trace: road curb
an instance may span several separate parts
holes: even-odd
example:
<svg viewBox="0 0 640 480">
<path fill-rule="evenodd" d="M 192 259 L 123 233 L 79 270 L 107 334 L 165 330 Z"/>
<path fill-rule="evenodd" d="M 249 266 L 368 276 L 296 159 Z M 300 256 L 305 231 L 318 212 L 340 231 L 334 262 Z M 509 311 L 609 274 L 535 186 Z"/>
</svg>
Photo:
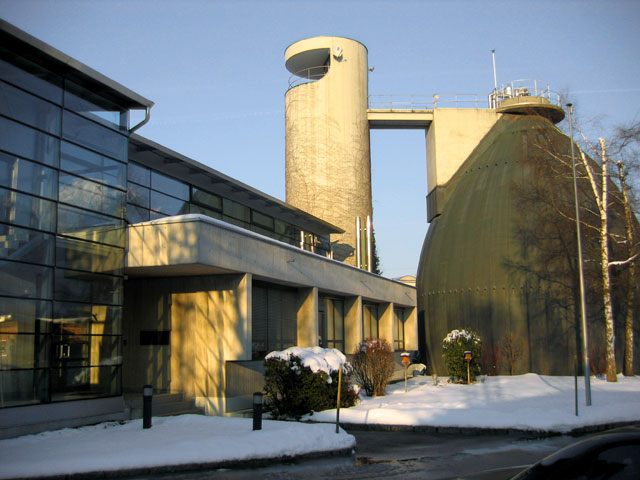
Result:
<svg viewBox="0 0 640 480">
<path fill-rule="evenodd" d="M 124 469 L 109 471 L 98 471 L 64 474 L 21 477 L 12 477 L 5 480 L 31 480 L 35 479 L 46 480 L 82 480 L 111 479 L 136 476 L 194 472 L 199 471 L 223 469 L 249 469 L 265 467 L 277 464 L 324 458 L 354 456 L 354 447 L 337 450 L 310 452 L 305 454 L 258 458 L 195 463 L 170 465 Z"/>
</svg>

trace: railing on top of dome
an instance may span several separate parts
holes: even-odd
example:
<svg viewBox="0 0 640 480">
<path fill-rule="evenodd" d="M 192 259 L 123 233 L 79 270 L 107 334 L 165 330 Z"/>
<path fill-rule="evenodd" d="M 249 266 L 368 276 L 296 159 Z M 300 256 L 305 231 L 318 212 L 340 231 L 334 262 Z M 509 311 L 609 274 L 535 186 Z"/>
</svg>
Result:
<svg viewBox="0 0 640 480">
<path fill-rule="evenodd" d="M 369 109 L 414 110 L 427 110 L 435 108 L 486 108 L 486 102 L 483 95 L 473 94 L 460 94 L 443 93 L 431 95 L 369 95 L 368 100 Z"/>
<path fill-rule="evenodd" d="M 494 90 L 488 96 L 489 108 L 498 108 L 501 102 L 508 99 L 519 97 L 535 96 L 545 98 L 549 103 L 557 106 L 561 106 L 561 98 L 560 94 L 551 90 L 548 83 L 540 80 L 532 79 L 520 79 L 502 84 L 499 90 Z"/>
<path fill-rule="evenodd" d="M 303 69 L 292 74 L 289 79 L 289 89 L 302 84 L 313 82 L 317 81 L 325 76 L 329 69 L 329 65 L 322 65 L 320 66 L 316 66 Z"/>
</svg>

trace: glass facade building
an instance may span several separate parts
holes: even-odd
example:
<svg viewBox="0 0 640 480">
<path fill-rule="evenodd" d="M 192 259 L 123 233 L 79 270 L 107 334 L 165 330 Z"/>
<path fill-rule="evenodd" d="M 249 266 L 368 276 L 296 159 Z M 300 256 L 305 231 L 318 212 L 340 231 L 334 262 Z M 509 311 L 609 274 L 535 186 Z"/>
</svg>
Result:
<svg viewBox="0 0 640 480">
<path fill-rule="evenodd" d="M 122 315 L 125 251 L 125 215 L 129 125 L 129 105 L 107 88 L 102 94 L 78 82 L 91 80 L 76 71 L 71 75 L 62 74 L 54 61 L 38 61 L 28 42 L 19 44 L 19 49 L 10 47 L 15 38 L 5 37 L 0 48 L 0 407 L 50 403 L 58 401 L 119 395 L 121 391 L 122 343 Z"/>
</svg>

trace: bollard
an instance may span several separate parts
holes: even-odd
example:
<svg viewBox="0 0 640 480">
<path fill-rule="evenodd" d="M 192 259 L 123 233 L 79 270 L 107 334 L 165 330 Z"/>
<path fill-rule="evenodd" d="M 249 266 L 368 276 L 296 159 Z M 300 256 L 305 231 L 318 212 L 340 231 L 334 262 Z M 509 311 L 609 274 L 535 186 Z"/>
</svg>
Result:
<svg viewBox="0 0 640 480">
<path fill-rule="evenodd" d="M 260 392 L 255 392 L 253 395 L 253 430 L 261 430 L 262 426 L 262 414 L 263 394 Z"/>
<path fill-rule="evenodd" d="M 152 427 L 152 401 L 153 389 L 152 385 L 144 385 L 143 390 L 143 429 L 147 429 Z"/>
</svg>

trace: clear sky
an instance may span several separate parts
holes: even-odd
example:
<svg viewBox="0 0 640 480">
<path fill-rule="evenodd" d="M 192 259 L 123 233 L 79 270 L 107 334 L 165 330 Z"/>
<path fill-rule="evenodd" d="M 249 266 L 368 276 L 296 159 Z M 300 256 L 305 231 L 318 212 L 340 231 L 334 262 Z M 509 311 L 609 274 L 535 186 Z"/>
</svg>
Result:
<svg viewBox="0 0 640 480">
<path fill-rule="evenodd" d="M 525 78 L 543 79 L 556 91 L 568 93 L 578 117 L 584 124 L 600 118 L 604 136 L 610 126 L 640 118 L 640 3 L 636 0 L 441 1 L 361 0 L 306 1 L 302 0 L 125 0 L 0 0 L 0 17 L 156 103 L 149 123 L 136 132 L 284 201 L 284 101 L 289 75 L 284 66 L 284 49 L 296 40 L 319 35 L 333 35 L 353 38 L 368 46 L 369 65 L 376 67 L 369 77 L 369 94 L 413 94 L 476 93 L 484 97 L 494 88 L 491 49 L 495 49 L 498 83 Z M 417 131 L 373 131 L 371 136 L 374 225 L 384 275 L 392 277 L 415 273 L 426 228 L 426 169 L 424 132 Z"/>
</svg>

